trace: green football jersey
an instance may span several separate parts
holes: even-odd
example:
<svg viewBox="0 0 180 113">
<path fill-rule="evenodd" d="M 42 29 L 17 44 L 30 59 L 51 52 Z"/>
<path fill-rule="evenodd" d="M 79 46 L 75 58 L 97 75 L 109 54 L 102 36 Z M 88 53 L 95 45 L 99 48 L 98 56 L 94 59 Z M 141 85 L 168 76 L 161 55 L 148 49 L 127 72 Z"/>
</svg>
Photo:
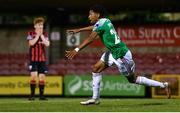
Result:
<svg viewBox="0 0 180 113">
<path fill-rule="evenodd" d="M 123 58 L 123 57 L 126 53 L 128 50 L 128 49 L 125 43 L 121 41 L 115 30 L 113 25 L 110 20 L 106 18 L 101 18 L 103 19 L 99 19 L 97 23 L 94 26 L 93 31 L 97 32 L 98 34 L 101 38 L 101 40 L 104 44 L 110 51 L 112 54 L 113 58 L 117 59 L 119 58 Z"/>
</svg>

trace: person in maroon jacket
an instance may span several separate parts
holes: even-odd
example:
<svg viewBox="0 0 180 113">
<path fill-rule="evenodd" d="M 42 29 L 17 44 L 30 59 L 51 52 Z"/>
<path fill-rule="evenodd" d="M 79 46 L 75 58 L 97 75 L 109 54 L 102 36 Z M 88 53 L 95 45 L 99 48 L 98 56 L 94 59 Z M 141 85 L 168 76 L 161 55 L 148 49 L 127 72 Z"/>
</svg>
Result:
<svg viewBox="0 0 180 113">
<path fill-rule="evenodd" d="M 29 32 L 28 33 L 27 39 L 29 44 L 29 53 L 30 63 L 29 68 L 31 77 L 30 84 L 30 88 L 31 92 L 29 100 L 35 100 L 35 96 L 36 80 L 37 75 L 39 78 L 39 95 L 40 93 L 39 99 L 42 100 L 47 100 L 44 96 L 44 89 L 45 79 L 45 75 L 47 72 L 46 62 L 46 58 L 45 56 L 46 52 L 45 50 L 50 44 L 50 42 L 47 36 L 47 33 L 43 31 L 43 27 L 44 25 L 45 19 L 41 17 L 37 17 L 39 18 L 35 18 L 33 24 L 34 22 L 34 30 Z"/>
</svg>

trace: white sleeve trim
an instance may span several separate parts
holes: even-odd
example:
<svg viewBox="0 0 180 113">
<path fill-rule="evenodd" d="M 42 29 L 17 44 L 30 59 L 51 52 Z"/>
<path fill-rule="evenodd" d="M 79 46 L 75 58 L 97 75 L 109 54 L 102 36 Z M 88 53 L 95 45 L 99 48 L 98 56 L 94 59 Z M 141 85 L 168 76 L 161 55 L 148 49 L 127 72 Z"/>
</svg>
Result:
<svg viewBox="0 0 180 113">
<path fill-rule="evenodd" d="M 106 21 L 108 19 L 104 18 L 101 18 L 103 19 L 99 19 L 95 24 L 93 30 L 94 31 L 99 27 L 103 26 L 103 25 Z"/>
<path fill-rule="evenodd" d="M 31 34 L 30 36 L 29 34 L 27 37 L 27 40 L 31 40 L 32 38 Z"/>
</svg>

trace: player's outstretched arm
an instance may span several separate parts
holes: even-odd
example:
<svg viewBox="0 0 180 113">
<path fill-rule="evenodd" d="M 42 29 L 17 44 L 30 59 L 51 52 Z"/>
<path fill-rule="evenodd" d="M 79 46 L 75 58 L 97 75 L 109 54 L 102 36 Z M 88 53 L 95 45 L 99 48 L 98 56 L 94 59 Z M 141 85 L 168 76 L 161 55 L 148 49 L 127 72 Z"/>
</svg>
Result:
<svg viewBox="0 0 180 113">
<path fill-rule="evenodd" d="M 73 33 L 73 34 L 83 31 L 92 31 L 93 30 L 93 26 L 87 26 L 89 27 L 85 27 L 76 29 L 71 29 L 67 30 L 67 33 Z"/>
<path fill-rule="evenodd" d="M 91 43 L 100 36 L 95 32 L 92 32 L 80 45 L 73 50 L 69 51 L 66 51 L 65 56 L 69 59 L 73 59 L 73 58 L 79 51 L 80 50 L 81 50 L 87 46 Z"/>
<path fill-rule="evenodd" d="M 90 44 L 96 39 L 100 36 L 95 32 L 93 31 L 84 41 L 80 44 L 78 48 L 80 49 L 80 50 L 84 48 Z"/>
</svg>

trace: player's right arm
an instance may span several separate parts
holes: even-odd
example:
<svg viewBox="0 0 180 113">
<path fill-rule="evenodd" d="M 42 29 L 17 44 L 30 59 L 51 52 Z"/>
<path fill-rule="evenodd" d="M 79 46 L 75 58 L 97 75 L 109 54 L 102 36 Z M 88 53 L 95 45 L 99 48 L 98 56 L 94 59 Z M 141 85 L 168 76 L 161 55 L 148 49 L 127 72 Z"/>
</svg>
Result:
<svg viewBox="0 0 180 113">
<path fill-rule="evenodd" d="M 87 27 L 80 28 L 76 29 L 73 29 L 67 30 L 67 33 L 77 33 L 83 31 L 92 31 L 93 30 L 93 26 L 89 26 Z"/>
<path fill-rule="evenodd" d="M 86 38 L 85 39 L 80 45 L 73 50 L 69 51 L 66 51 L 65 56 L 69 59 L 73 59 L 73 57 L 77 54 L 79 50 L 81 50 L 90 44 L 96 39 L 100 37 L 99 34 L 104 31 L 104 26 L 103 28 L 104 24 L 104 21 L 105 23 L 106 19 L 104 19 L 99 21 L 93 26 L 89 26 L 89 29 L 92 28 L 91 30 L 92 30 L 91 34 Z M 88 29 L 87 27 L 86 29 Z"/>
<path fill-rule="evenodd" d="M 66 52 L 65 56 L 69 59 L 73 59 L 73 57 L 77 54 L 79 50 L 81 50 L 90 44 L 96 39 L 100 37 L 99 36 L 96 32 L 92 32 L 80 45 L 73 50 L 67 51 Z"/>
<path fill-rule="evenodd" d="M 36 35 L 35 38 L 29 40 L 29 45 L 32 46 L 38 41 L 39 37 L 40 36 Z"/>
<path fill-rule="evenodd" d="M 35 36 L 33 36 L 33 35 L 29 33 L 28 37 L 27 38 L 29 45 L 31 46 L 35 45 L 39 38 L 42 33 L 38 30 L 38 32 L 37 30 Z M 34 37 L 36 38 L 33 38 Z"/>
</svg>

